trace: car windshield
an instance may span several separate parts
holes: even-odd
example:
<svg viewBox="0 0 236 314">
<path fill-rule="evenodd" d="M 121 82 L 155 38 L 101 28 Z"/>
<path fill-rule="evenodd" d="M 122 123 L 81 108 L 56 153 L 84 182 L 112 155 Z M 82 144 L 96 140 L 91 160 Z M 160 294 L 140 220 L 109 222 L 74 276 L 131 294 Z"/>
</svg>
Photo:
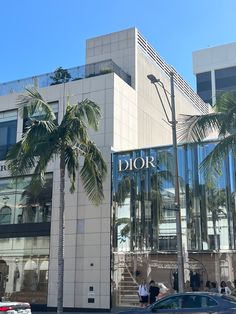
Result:
<svg viewBox="0 0 236 314">
<path fill-rule="evenodd" d="M 236 297 L 231 295 L 222 295 L 222 297 L 221 295 L 222 299 L 235 303 L 236 303 Z"/>
</svg>

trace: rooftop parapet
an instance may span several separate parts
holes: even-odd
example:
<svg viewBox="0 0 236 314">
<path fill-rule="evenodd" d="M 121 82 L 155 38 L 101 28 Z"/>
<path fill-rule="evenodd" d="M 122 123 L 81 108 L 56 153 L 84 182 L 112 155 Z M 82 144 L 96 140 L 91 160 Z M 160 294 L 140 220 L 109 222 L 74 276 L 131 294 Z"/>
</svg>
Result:
<svg viewBox="0 0 236 314">
<path fill-rule="evenodd" d="M 115 73 L 128 84 L 131 85 L 131 77 L 126 73 L 116 64 L 111 60 L 107 60 L 99 62 L 85 65 L 71 68 L 65 70 L 70 74 L 70 78 L 66 82 L 74 81 L 91 77 L 93 77 L 110 73 Z M 8 82 L 0 84 L 0 96 L 1 96 L 13 93 L 18 93 L 22 92 L 26 88 L 34 87 L 38 88 L 42 88 L 57 84 L 53 79 L 54 72 L 44 74 L 23 79 Z"/>
</svg>

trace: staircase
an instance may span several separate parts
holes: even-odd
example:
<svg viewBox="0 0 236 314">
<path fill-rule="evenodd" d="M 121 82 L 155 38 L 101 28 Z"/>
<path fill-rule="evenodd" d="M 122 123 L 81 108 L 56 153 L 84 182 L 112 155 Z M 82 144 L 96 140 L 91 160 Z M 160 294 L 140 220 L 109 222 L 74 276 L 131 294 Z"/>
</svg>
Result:
<svg viewBox="0 0 236 314">
<path fill-rule="evenodd" d="M 138 286 L 128 268 L 129 267 L 124 267 L 123 273 L 122 274 L 122 278 L 118 286 L 118 300 L 119 306 L 131 307 L 138 306 L 139 306 L 139 300 L 137 292 L 138 290 Z"/>
</svg>

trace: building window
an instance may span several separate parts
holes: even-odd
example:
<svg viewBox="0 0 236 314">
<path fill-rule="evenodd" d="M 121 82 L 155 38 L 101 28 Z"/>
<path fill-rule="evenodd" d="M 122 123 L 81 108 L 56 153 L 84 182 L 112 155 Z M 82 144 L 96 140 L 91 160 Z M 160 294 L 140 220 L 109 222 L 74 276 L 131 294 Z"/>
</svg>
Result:
<svg viewBox="0 0 236 314">
<path fill-rule="evenodd" d="M 0 135 L 1 133 L 0 140 L 0 160 L 4 160 L 6 157 L 7 152 L 12 145 L 16 143 L 17 122 L 17 110 L 13 110 L 11 111 L 0 112 Z"/>
<path fill-rule="evenodd" d="M 33 304 L 47 304 L 48 271 L 49 267 L 49 237 L 31 237 L 9 238 L 4 238 L 0 239 L 0 263 L 0 295 L 14 301 L 20 301 L 24 300 Z"/>
<path fill-rule="evenodd" d="M 0 210 L 0 224 L 10 224 L 11 222 L 11 208 L 7 206 L 3 206 Z"/>
<path fill-rule="evenodd" d="M 18 177 L 17 179 L 10 178 L 6 178 L 0 179 L 0 205 L 2 202 L 3 206 L 0 210 L 0 224 L 12 224 L 35 223 L 41 223 L 50 222 L 51 218 L 52 196 L 52 174 L 46 174 L 46 180 L 44 186 L 40 189 L 33 189 L 30 184 L 31 176 L 22 177 Z"/>
<path fill-rule="evenodd" d="M 225 91 L 234 91 L 236 88 L 236 67 L 228 67 L 230 68 L 226 68 L 218 70 L 215 71 L 216 87 L 217 97 L 218 97 Z"/>
<path fill-rule="evenodd" d="M 203 73 L 197 74 L 196 79 L 197 77 L 197 92 L 200 97 L 207 103 L 213 104 L 212 103 L 212 91 L 211 76 L 211 72 L 207 72 Z"/>
</svg>

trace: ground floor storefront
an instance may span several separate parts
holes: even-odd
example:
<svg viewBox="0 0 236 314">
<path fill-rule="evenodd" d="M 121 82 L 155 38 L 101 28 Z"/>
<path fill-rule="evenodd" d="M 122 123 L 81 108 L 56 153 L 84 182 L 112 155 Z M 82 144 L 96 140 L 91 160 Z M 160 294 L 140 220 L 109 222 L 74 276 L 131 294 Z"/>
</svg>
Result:
<svg viewBox="0 0 236 314">
<path fill-rule="evenodd" d="M 148 287 L 150 281 L 154 280 L 156 284 L 161 288 L 167 288 L 169 293 L 173 293 L 178 291 L 178 279 L 177 258 L 176 254 L 172 254 L 167 252 L 154 253 L 148 252 L 135 252 L 137 253 L 118 254 L 114 254 L 113 259 L 113 289 L 112 298 L 114 306 L 139 306 L 139 300 L 137 292 L 139 284 L 144 279 Z M 189 252 L 184 261 L 185 277 L 185 291 L 203 291 L 207 281 L 216 282 L 218 287 L 221 280 L 227 281 L 230 288 L 234 289 L 233 282 L 236 277 L 236 252 L 214 253 L 210 252 L 201 254 L 194 252 Z"/>
<path fill-rule="evenodd" d="M 44 189 L 36 191 L 29 186 L 30 176 L 15 178 L 8 177 L 0 178 L 0 281 L 0 297 L 6 300 L 22 301 L 26 301 L 32 304 L 47 304 L 49 273 L 50 235 L 50 226 L 52 203 L 52 174 L 47 174 Z"/>
<path fill-rule="evenodd" d="M 215 282 L 218 287 L 223 279 L 231 288 L 236 277 L 236 215 L 235 160 L 233 154 L 229 151 L 228 157 L 222 162 L 219 174 L 212 169 L 205 173 L 200 170 L 200 164 L 215 145 L 214 141 L 205 143 L 179 146 L 178 151 L 180 209 L 175 208 L 175 194 L 173 160 L 172 147 L 158 147 L 115 153 L 113 157 L 113 192 L 112 215 L 113 219 L 112 230 L 113 267 L 112 272 L 114 302 L 119 305 L 138 305 L 138 298 L 137 294 L 138 286 L 144 279 L 148 286 L 150 279 L 172 291 L 178 291 L 177 236 L 177 229 L 176 211 L 180 210 L 181 220 L 181 233 L 184 267 L 184 281 L 186 290 L 204 290 L 207 281 Z"/>
<path fill-rule="evenodd" d="M 178 280 L 176 218 L 172 147 L 168 146 L 113 153 L 112 180 L 109 181 L 107 203 L 95 209 L 84 201 L 82 191 L 77 195 L 66 194 L 67 204 L 67 211 L 65 235 L 65 307 L 75 310 L 79 308 L 108 309 L 112 306 L 134 306 L 139 305 L 137 293 L 139 283 L 144 279 L 147 284 L 152 280 L 173 292 L 178 290 Z M 200 163 L 215 145 L 213 142 L 195 145 L 183 145 L 178 148 L 181 227 L 181 235 L 183 250 L 185 290 L 203 290 L 207 281 L 214 281 L 218 286 L 223 279 L 231 285 L 236 277 L 236 170 L 234 157 L 229 150 L 228 158 L 222 163 L 222 172 L 216 176 L 213 171 L 205 174 L 199 170 Z M 57 187 L 58 179 L 54 172 L 47 174 L 45 188 L 40 191 L 33 191 L 29 184 L 30 176 L 14 179 L 9 177 L 0 177 L 0 295 L 6 299 L 27 301 L 34 305 L 38 305 L 52 307 L 56 307 L 57 259 L 57 212 L 58 194 Z"/>
<path fill-rule="evenodd" d="M 49 257 L 49 237 L 21 237 L 17 238 L 0 239 L 0 254 L 1 258 L 0 263 L 0 295 L 4 297 L 7 300 L 22 301 L 26 300 L 31 303 L 40 304 L 47 304 L 48 271 Z"/>
</svg>

